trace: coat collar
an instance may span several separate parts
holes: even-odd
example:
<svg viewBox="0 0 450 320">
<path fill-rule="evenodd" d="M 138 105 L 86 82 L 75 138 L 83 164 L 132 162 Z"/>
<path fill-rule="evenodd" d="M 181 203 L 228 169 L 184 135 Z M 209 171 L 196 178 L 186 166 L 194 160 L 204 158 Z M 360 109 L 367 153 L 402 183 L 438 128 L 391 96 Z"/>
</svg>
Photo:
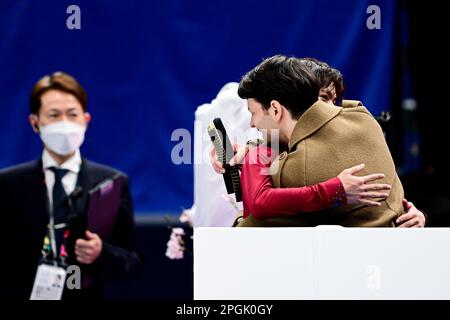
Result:
<svg viewBox="0 0 450 320">
<path fill-rule="evenodd" d="M 89 192 L 93 187 L 93 181 L 91 173 L 89 168 L 90 168 L 89 162 L 83 157 L 82 160 L 79 173 L 78 172 L 77 186 L 80 187 L 82 191 L 79 196 L 75 199 L 74 204 L 76 209 L 79 214 L 83 215 L 86 213 L 89 199 Z"/>
<path fill-rule="evenodd" d="M 88 197 L 89 199 L 88 191 L 93 188 L 94 182 L 91 176 L 90 167 L 89 161 L 84 158 L 81 158 L 81 163 L 80 168 L 78 173 L 77 186 L 82 187 L 82 192 L 74 200 L 74 204 L 77 211 L 81 213 L 85 212 L 88 204 Z M 47 207 L 46 211 L 48 212 L 48 200 L 45 182 L 45 175 L 44 173 L 42 157 L 41 157 L 33 163 L 32 173 L 29 177 L 29 183 L 32 188 L 35 188 L 35 191 L 39 196 L 40 205 Z"/>
<path fill-rule="evenodd" d="M 84 158 L 82 158 L 80 169 L 78 176 L 77 185 L 83 188 L 84 192 L 89 190 L 93 187 L 92 185 L 92 181 L 91 177 L 88 173 L 88 169 L 89 165 L 88 161 Z"/>
<path fill-rule="evenodd" d="M 363 106 L 362 102 L 358 100 L 343 100 L 342 103 L 342 107 L 345 108 L 352 108 L 359 107 Z"/>
<path fill-rule="evenodd" d="M 84 191 L 90 190 L 93 186 L 93 182 L 89 173 L 90 165 L 88 160 L 82 157 L 81 158 L 81 163 L 79 169 L 77 182 L 77 186 L 82 187 Z M 45 187 L 45 177 L 43 164 L 42 157 L 41 157 L 33 163 L 33 173 L 30 178 L 35 182 L 39 181 Z"/>
<path fill-rule="evenodd" d="M 302 115 L 297 122 L 294 128 L 289 144 L 289 152 L 291 152 L 300 141 L 306 138 L 314 133 L 318 130 L 328 122 L 335 117 L 341 112 L 342 108 L 340 107 L 332 106 L 319 100 L 315 103 L 308 109 Z"/>
<path fill-rule="evenodd" d="M 53 159 L 49 152 L 45 149 L 44 150 L 42 156 L 42 165 L 44 169 L 47 169 L 51 167 L 55 167 L 68 170 L 73 173 L 77 174 L 79 173 L 82 160 L 79 149 L 76 150 L 73 156 L 60 165 Z"/>
</svg>

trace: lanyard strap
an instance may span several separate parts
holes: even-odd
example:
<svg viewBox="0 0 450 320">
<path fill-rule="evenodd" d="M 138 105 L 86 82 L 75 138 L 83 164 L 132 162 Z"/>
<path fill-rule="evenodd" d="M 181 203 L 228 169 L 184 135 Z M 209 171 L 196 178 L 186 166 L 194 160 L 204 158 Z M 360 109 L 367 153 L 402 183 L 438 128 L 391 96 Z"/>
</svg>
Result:
<svg viewBox="0 0 450 320">
<path fill-rule="evenodd" d="M 70 234 L 70 230 L 66 228 L 66 224 L 59 224 L 55 226 L 53 222 L 53 215 L 50 215 L 50 221 L 47 227 L 48 231 L 46 236 L 44 240 L 43 249 L 43 257 L 47 259 L 50 253 L 55 261 L 58 257 L 61 262 L 64 262 L 68 255 L 66 248 L 66 241 Z M 60 244 L 59 256 L 57 250 L 57 246 L 55 234 L 55 230 L 57 226 L 60 228 L 65 228 L 61 245 Z"/>
<path fill-rule="evenodd" d="M 48 257 L 51 252 L 54 263 L 58 258 L 63 264 L 68 255 L 66 247 L 67 238 L 70 236 L 70 231 L 67 227 L 67 223 L 62 223 L 55 225 L 54 222 L 53 210 L 51 209 L 50 202 L 48 195 L 47 185 L 45 183 L 45 192 L 47 200 L 47 211 L 49 215 L 49 223 L 47 226 L 47 234 L 44 240 L 43 248 L 42 253 L 44 259 Z M 61 228 L 65 228 L 62 241 L 60 248 L 59 254 L 58 256 L 57 250 L 57 246 L 55 233 L 55 229 L 59 229 Z M 68 199 L 71 211 L 72 209 L 74 211 L 70 196 Z M 43 173 L 47 170 L 43 167 Z"/>
</svg>

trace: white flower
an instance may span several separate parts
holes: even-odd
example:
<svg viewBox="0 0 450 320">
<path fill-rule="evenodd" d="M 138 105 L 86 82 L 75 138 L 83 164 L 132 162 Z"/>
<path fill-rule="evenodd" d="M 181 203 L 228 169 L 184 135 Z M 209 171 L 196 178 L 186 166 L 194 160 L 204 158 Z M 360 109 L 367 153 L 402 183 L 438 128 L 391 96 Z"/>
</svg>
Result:
<svg viewBox="0 0 450 320">
<path fill-rule="evenodd" d="M 185 251 L 184 244 L 183 235 L 185 235 L 185 231 L 181 228 L 173 228 L 171 234 L 170 239 L 167 243 L 167 245 L 166 256 L 171 259 L 182 259 L 184 256 L 184 249 Z"/>
<path fill-rule="evenodd" d="M 184 229 L 180 228 L 172 228 L 172 234 L 179 236 L 181 236 L 185 235 L 185 233 Z"/>
</svg>

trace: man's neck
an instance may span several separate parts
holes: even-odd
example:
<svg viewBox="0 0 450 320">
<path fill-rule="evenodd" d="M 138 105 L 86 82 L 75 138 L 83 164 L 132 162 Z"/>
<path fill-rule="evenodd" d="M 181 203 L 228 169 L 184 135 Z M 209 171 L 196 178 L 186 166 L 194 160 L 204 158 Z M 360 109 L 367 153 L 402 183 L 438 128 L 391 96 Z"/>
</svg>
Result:
<svg viewBox="0 0 450 320">
<path fill-rule="evenodd" d="M 57 163 L 60 166 L 65 162 L 75 155 L 75 151 L 67 155 L 62 156 L 57 154 L 51 150 L 46 147 L 45 148 L 46 150 L 49 154 Z"/>
<path fill-rule="evenodd" d="M 282 140 L 282 141 L 286 141 L 289 142 L 291 138 L 293 132 L 298 120 L 295 120 L 289 117 L 289 119 L 287 119 L 281 130 L 281 134 L 283 135 Z"/>
</svg>

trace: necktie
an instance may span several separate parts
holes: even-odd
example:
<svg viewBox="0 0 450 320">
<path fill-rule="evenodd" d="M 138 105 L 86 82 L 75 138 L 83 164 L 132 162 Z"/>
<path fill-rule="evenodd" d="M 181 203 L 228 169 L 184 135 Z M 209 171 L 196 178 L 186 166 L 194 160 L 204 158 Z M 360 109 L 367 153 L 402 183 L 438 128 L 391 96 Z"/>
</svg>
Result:
<svg viewBox="0 0 450 320">
<path fill-rule="evenodd" d="M 67 195 L 65 191 L 62 182 L 62 178 L 69 172 L 69 170 L 52 167 L 48 168 L 53 172 L 55 177 L 55 181 L 52 194 L 53 202 L 53 217 L 55 225 L 62 223 L 66 223 L 66 220 L 70 210 L 67 198 Z M 55 237 L 57 248 L 58 252 L 63 239 L 64 228 L 60 228 L 55 230 Z"/>
</svg>

